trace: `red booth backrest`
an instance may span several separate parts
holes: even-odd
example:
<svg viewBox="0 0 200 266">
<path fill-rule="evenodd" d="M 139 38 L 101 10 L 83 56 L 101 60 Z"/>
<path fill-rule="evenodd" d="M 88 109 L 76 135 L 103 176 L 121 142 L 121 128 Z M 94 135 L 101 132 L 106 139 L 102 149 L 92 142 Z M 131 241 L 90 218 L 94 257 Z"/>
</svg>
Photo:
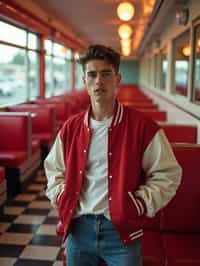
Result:
<svg viewBox="0 0 200 266">
<path fill-rule="evenodd" d="M 161 125 L 161 126 L 163 129 L 170 142 L 192 143 L 196 143 L 197 141 L 197 127 L 192 125 L 183 125 L 171 124 L 167 124 L 165 125 Z"/>
<path fill-rule="evenodd" d="M 161 229 L 164 231 L 185 232 L 200 232 L 200 187 L 199 189 L 200 173 L 199 169 L 200 163 L 200 145 L 191 144 L 185 145 L 173 145 L 173 149 L 176 157 L 183 170 L 182 181 L 176 195 L 168 205 L 163 209 L 161 217 Z"/>
<path fill-rule="evenodd" d="M 16 113 L 0 112 L 0 144 L 1 150 L 19 150 L 30 151 L 31 149 L 30 145 L 31 145 L 32 134 L 31 117 L 29 113 Z"/>
<path fill-rule="evenodd" d="M 14 111 L 25 112 L 29 112 L 33 113 L 32 121 L 33 129 L 33 133 L 51 133 L 54 137 L 55 131 L 55 108 L 52 106 L 46 106 L 44 107 L 40 105 L 31 105 L 26 104 L 28 105 L 21 105 L 10 107 L 9 106 L 9 110 Z"/>
</svg>

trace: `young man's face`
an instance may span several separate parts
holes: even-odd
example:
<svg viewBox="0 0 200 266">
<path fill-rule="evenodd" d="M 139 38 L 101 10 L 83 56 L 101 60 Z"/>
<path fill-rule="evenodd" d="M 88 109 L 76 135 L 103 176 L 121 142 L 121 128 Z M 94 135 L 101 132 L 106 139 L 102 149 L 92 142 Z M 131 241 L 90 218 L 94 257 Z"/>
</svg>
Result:
<svg viewBox="0 0 200 266">
<path fill-rule="evenodd" d="M 120 74 L 116 74 L 114 69 L 112 65 L 103 60 L 98 60 L 94 59 L 96 60 L 91 60 L 87 63 L 85 67 L 85 71 L 83 79 L 85 85 L 92 102 L 94 102 L 111 103 L 115 100 L 117 87 L 119 83 L 121 78 Z"/>
</svg>

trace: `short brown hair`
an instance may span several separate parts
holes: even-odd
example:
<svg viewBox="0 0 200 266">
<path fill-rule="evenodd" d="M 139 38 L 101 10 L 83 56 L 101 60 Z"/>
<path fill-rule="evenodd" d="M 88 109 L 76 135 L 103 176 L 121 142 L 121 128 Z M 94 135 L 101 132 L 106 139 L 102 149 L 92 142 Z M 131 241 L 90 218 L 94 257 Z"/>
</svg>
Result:
<svg viewBox="0 0 200 266">
<path fill-rule="evenodd" d="M 98 60 L 104 60 L 108 63 L 112 65 L 116 73 L 118 73 L 119 69 L 120 61 L 120 54 L 113 50 L 112 48 L 104 46 L 105 45 L 92 45 L 88 47 L 88 48 L 82 55 L 81 53 L 78 62 L 82 65 L 83 69 L 83 71 L 85 71 L 85 67 L 88 61 L 97 59 Z"/>
</svg>

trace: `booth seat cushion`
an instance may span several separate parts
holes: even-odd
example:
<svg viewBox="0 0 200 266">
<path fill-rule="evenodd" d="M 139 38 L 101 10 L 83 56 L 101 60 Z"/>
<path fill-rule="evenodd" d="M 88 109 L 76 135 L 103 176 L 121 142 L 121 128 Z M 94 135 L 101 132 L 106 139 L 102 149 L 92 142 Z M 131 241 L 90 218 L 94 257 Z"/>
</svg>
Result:
<svg viewBox="0 0 200 266">
<path fill-rule="evenodd" d="M 40 149 L 40 140 L 35 139 L 33 140 L 32 141 L 32 154 L 36 152 Z"/>
<path fill-rule="evenodd" d="M 144 231 L 144 235 L 142 238 L 142 245 L 143 265 L 146 266 L 165 266 L 164 251 L 162 243 L 162 240 L 160 232 L 154 231 L 146 230 Z"/>
<path fill-rule="evenodd" d="M 165 251 L 167 263 L 167 266 L 199 266 L 200 264 L 200 235 L 198 234 L 176 234 L 164 233 L 162 237 L 163 239 L 163 243 Z"/>
<path fill-rule="evenodd" d="M 147 218 L 147 222 L 144 224 L 143 228 L 146 230 L 160 231 L 160 212 L 159 212 L 154 216 L 156 217 L 151 218 Z"/>
<path fill-rule="evenodd" d="M 2 150 L 4 151 L 0 151 L 0 164 L 4 166 L 5 167 L 11 167 L 16 168 L 18 167 L 28 159 L 28 155 L 27 153 L 22 151 L 8 150 Z"/>
<path fill-rule="evenodd" d="M 178 190 L 175 196 L 169 204 L 162 210 L 161 221 L 161 228 L 163 231 L 176 232 L 191 232 L 200 232 L 200 200 L 199 177 L 200 177 L 199 172 L 198 166 L 200 165 L 200 145 L 193 145 L 191 144 L 184 147 L 180 144 L 173 147 L 174 152 L 177 159 L 182 168 L 182 180 Z"/>
<path fill-rule="evenodd" d="M 49 133 L 34 133 L 33 136 L 34 139 L 39 140 L 41 144 L 51 144 L 52 140 L 52 135 Z"/>
</svg>

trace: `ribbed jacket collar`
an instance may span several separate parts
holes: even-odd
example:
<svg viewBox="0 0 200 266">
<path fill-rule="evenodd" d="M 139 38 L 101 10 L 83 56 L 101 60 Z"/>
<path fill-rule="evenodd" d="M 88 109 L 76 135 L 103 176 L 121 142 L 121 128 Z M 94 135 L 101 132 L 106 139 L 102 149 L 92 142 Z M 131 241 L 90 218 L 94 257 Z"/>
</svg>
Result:
<svg viewBox="0 0 200 266">
<path fill-rule="evenodd" d="M 114 113 L 111 125 L 111 127 L 114 127 L 121 122 L 123 117 L 124 109 L 123 105 L 121 104 L 116 100 Z M 85 114 L 84 119 L 84 123 L 88 128 L 89 126 L 89 122 L 91 114 L 92 109 L 91 104 Z"/>
</svg>

